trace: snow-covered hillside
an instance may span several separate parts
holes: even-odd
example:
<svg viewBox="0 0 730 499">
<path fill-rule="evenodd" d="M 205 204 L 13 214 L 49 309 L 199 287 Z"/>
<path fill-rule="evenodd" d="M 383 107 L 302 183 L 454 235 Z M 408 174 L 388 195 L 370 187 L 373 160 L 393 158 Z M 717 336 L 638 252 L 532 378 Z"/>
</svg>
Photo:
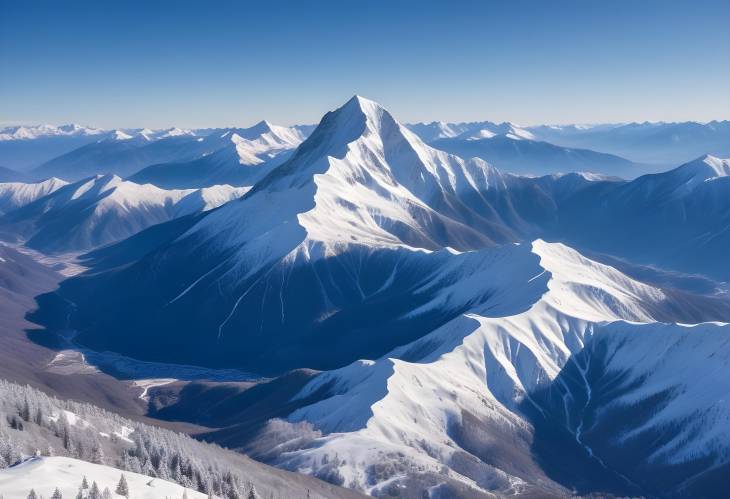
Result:
<svg viewBox="0 0 730 499">
<path fill-rule="evenodd" d="M 306 127 L 280 127 L 263 121 L 251 127 L 193 131 L 177 129 L 159 130 L 138 129 L 130 130 L 116 130 L 99 135 L 99 139 L 50 160 L 35 168 L 32 173 L 38 177 L 55 176 L 69 180 L 78 180 L 92 175 L 113 173 L 123 177 L 128 177 L 151 165 L 157 165 L 152 171 L 134 180 L 140 183 L 154 183 L 163 187 L 177 187 L 184 182 L 184 188 L 209 186 L 222 183 L 233 183 L 247 185 L 241 171 L 225 172 L 220 169 L 232 168 L 231 162 L 235 158 L 235 166 L 246 165 L 250 167 L 264 163 L 274 162 L 276 157 L 298 145 L 303 140 Z M 192 166 L 186 168 L 182 166 L 192 162 Z"/>
<path fill-rule="evenodd" d="M 108 488 L 112 498 L 125 497 L 114 492 L 123 474 L 128 487 L 129 496 L 141 499 L 158 499 L 166 497 L 180 499 L 185 493 L 188 498 L 206 499 L 208 495 L 159 478 L 155 478 L 136 473 L 126 472 L 110 466 L 102 465 L 66 457 L 37 457 L 28 460 L 9 469 L 0 470 L 0 490 L 4 499 L 26 499 L 30 490 L 34 490 L 39 497 L 50 498 L 57 488 L 64 497 L 73 498 L 77 496 L 85 476 L 90 488 L 95 482 L 102 493 Z"/>
<path fill-rule="evenodd" d="M 730 247 L 730 194 L 729 160 L 705 155 L 670 171 L 640 177 L 632 182 L 607 185 L 594 185 L 576 194 L 560 206 L 556 218 L 559 222 L 549 228 L 548 232 L 578 246 L 642 263 L 690 273 L 704 274 L 723 281 L 730 279 L 730 270 L 725 257 Z"/>
<path fill-rule="evenodd" d="M 75 497 L 85 477 L 91 490 L 96 482 L 100 493 L 107 487 L 113 495 L 123 474 L 132 498 L 182 498 L 185 492 L 189 498 L 214 496 L 225 499 L 247 497 L 284 499 L 327 498 L 357 498 L 361 495 L 306 477 L 277 470 L 216 446 L 202 443 L 182 434 L 128 419 L 89 404 L 58 400 L 28 386 L 23 386 L 0 380 L 0 495 L 7 499 L 26 499 L 31 489 L 35 490 L 36 496 L 49 498 L 57 486 L 65 497 Z M 90 490 L 84 490 L 83 497 L 88 499 Z"/>
<path fill-rule="evenodd" d="M 6 183 L 0 183 L 0 215 L 9 212 L 26 205 L 38 199 L 54 192 L 68 183 L 64 181 L 56 178 L 49 179 L 35 183 L 12 182 Z"/>
<path fill-rule="evenodd" d="M 641 325 L 658 320 L 677 320 L 676 307 L 661 291 L 631 280 L 609 267 L 590 261 L 565 246 L 536 241 L 531 252 L 540 259 L 531 262 L 527 253 L 513 262 L 498 260 L 489 275 L 493 284 L 503 272 L 510 287 L 492 293 L 501 298 L 497 306 L 491 301 L 469 309 L 436 330 L 373 361 L 358 361 L 347 367 L 317 376 L 298 397 L 324 392 L 330 395 L 289 415 L 290 422 L 307 422 L 324 433 L 303 449 L 283 453 L 276 462 L 282 466 L 361 485 L 370 493 L 384 493 L 400 481 L 409 484 L 408 473 L 443 473 L 443 466 L 449 467 L 449 477 L 503 495 L 535 491 L 545 479 L 530 462 L 531 422 L 527 415 L 556 399 L 533 399 L 534 394 L 553 385 L 569 362 L 594 361 L 584 351 L 611 347 L 603 355 L 602 378 L 596 379 L 590 370 L 590 383 L 599 384 L 621 372 L 646 380 L 638 387 L 626 378 L 624 396 L 607 403 L 604 397 L 604 411 L 650 400 L 660 393 L 676 393 L 654 416 L 629 433 L 615 433 L 625 445 L 644 434 L 672 424 L 682 428 L 671 440 L 653 444 L 655 471 L 674 462 L 712 457 L 726 463 L 730 458 L 730 436 L 726 422 L 730 412 L 714 405 L 715 396 L 701 388 L 708 379 L 725 386 L 721 374 L 730 357 L 727 340 L 730 327 L 712 323 L 698 327 Z M 595 436 L 592 425 L 571 419 L 565 423 L 580 444 Z M 682 453 L 669 450 L 682 445 L 694 426 L 686 423 L 689 418 L 702 426 L 704 438 Z M 491 441 L 490 467 L 479 463 L 478 445 Z M 578 394 L 563 391 L 564 411 L 576 411 Z M 657 369 L 668 360 L 666 348 L 655 348 L 660 343 L 673 351 L 678 363 Z M 474 288 L 467 280 L 454 286 L 463 292 Z M 589 366 L 579 365 L 580 372 L 587 378 Z M 603 435 L 604 447 L 614 440 Z M 512 458 L 506 449 L 516 443 Z"/>
<path fill-rule="evenodd" d="M 188 161 L 157 164 L 147 167 L 132 176 L 131 180 L 142 183 L 150 183 L 166 188 L 185 188 L 209 186 L 219 184 L 227 184 L 250 187 L 284 161 L 288 156 L 305 138 L 303 132 L 294 127 L 288 128 L 275 125 L 263 121 L 247 129 L 230 129 L 220 130 L 210 134 L 202 140 L 201 144 L 213 152 Z"/>
<path fill-rule="evenodd" d="M 497 135 L 484 129 L 474 135 L 460 136 L 435 140 L 429 143 L 434 147 L 462 157 L 479 157 L 493 164 L 502 171 L 524 175 L 537 176 L 560 172 L 585 171 L 631 179 L 646 173 L 656 171 L 658 168 L 640 165 L 618 156 L 593 151 L 588 149 L 568 148 L 554 145 L 548 142 L 535 140 L 529 136 L 517 135 L 511 132 Z"/>
<path fill-rule="evenodd" d="M 3 206 L 16 207 L 0 218 L 0 229 L 6 238 L 19 239 L 32 248 L 51 253 L 83 251 L 126 238 L 152 225 L 167 221 L 175 217 L 214 208 L 243 194 L 243 190 L 226 186 L 215 186 L 200 192 L 193 190 L 164 190 L 149 184 L 143 185 L 124 180 L 114 175 L 100 175 L 70 184 L 54 179 L 36 184 L 0 184 L 0 192 L 6 185 L 8 192 L 7 200 L 3 198 Z"/>
</svg>

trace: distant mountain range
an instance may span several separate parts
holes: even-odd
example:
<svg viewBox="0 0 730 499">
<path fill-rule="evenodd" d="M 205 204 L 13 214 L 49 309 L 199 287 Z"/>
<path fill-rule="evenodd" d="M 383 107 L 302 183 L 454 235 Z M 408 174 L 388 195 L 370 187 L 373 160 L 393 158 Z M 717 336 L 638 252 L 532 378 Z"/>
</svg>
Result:
<svg viewBox="0 0 730 499">
<path fill-rule="evenodd" d="M 152 185 L 139 185 L 112 175 L 100 175 L 69 184 L 55 178 L 35 184 L 0 184 L 0 203 L 6 214 L 0 217 L 0 235 L 6 239 L 23 241 L 27 246 L 48 253 L 78 252 L 85 251 L 126 238 L 150 226 L 178 217 L 211 209 L 242 195 L 246 189 L 227 186 L 219 186 L 196 190 L 164 190 Z"/>
<path fill-rule="evenodd" d="M 313 126 L 280 127 L 263 121 L 249 128 L 202 129 L 190 130 L 175 128 L 161 130 L 129 129 L 109 131 L 73 125 L 0 128 L 0 156 L 9 169 L 21 171 L 32 169 L 32 177 L 38 179 L 54 176 L 68 180 L 77 180 L 91 175 L 111 173 L 126 177 L 138 173 L 137 180 L 169 188 L 191 188 L 226 183 L 238 185 L 250 185 L 272 167 L 284 161 L 288 153 L 311 132 Z M 494 123 L 485 121 L 464 123 L 433 122 L 412 124 L 407 126 L 429 145 L 465 158 L 478 157 L 507 172 L 536 176 L 559 172 L 584 171 L 631 179 L 647 173 L 659 172 L 707 153 L 720 157 L 730 156 L 730 121 L 715 121 L 704 124 L 695 122 L 541 126 L 522 127 L 513 123 Z M 239 168 L 235 166 L 263 165 L 259 169 Z"/>
<path fill-rule="evenodd" d="M 704 124 L 693 122 L 671 123 L 644 123 L 593 125 L 540 126 L 524 127 L 511 123 L 474 122 L 468 123 L 452 123 L 436 122 L 407 125 L 425 141 L 434 147 L 465 157 L 479 157 L 506 171 L 522 174 L 541 175 L 557 172 L 587 171 L 631 179 L 647 173 L 655 173 L 688 161 L 707 153 L 721 157 L 730 156 L 730 121 L 715 121 Z"/>
</svg>

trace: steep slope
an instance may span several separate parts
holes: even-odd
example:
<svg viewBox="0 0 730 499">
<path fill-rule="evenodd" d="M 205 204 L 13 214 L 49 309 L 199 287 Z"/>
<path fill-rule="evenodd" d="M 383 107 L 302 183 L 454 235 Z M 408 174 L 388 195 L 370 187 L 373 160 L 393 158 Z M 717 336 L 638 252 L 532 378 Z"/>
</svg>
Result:
<svg viewBox="0 0 730 499">
<path fill-rule="evenodd" d="M 207 147 L 215 152 L 203 155 L 191 161 L 173 162 L 152 165 L 136 173 L 129 179 L 141 183 L 150 183 L 165 188 L 195 188 L 223 184 L 242 186 L 251 186 L 284 161 L 305 137 L 299 129 L 277 126 L 263 121 L 247 129 L 229 129 L 209 134 L 200 144 L 211 144 Z"/>
<path fill-rule="evenodd" d="M 455 480 L 496 495 L 566 495 L 566 488 L 587 492 L 663 495 L 707 466 L 707 458 L 717 465 L 730 462 L 730 443 L 726 422 L 730 413 L 713 402 L 728 386 L 722 375 L 730 357 L 728 325 L 708 324 L 694 328 L 643 323 L 697 319 L 684 315 L 680 304 L 660 290 L 639 283 L 564 246 L 536 241 L 528 253 L 515 246 L 507 260 L 497 260 L 488 274 L 490 283 L 499 282 L 504 273 L 506 288 L 497 292 L 501 304 L 480 303 L 414 342 L 395 349 L 375 361 L 363 360 L 316 377 L 295 397 L 319 400 L 289 414 L 288 422 L 311 425 L 310 437 L 302 441 L 294 429 L 277 443 L 275 434 L 263 434 L 283 450 L 262 455 L 278 465 L 359 487 L 374 495 L 405 488 L 416 492 Z M 462 293 L 474 289 L 467 281 L 455 285 Z M 626 451 L 636 445 L 643 446 L 639 457 Z M 673 475 L 672 483 L 662 483 L 663 477 Z M 700 425 L 703 437 L 692 436 Z M 709 379 L 712 393 L 702 388 Z M 550 439 L 549 456 L 543 447 Z"/>
<path fill-rule="evenodd" d="M 35 183 L 12 182 L 6 183 L 0 183 L 0 215 L 24 206 L 38 199 L 54 192 L 68 183 L 64 181 L 56 178 L 49 179 Z"/>
<path fill-rule="evenodd" d="M 654 170 L 614 155 L 596 152 L 591 150 L 560 147 L 547 142 L 527 139 L 513 134 L 488 135 L 476 133 L 477 135 L 461 136 L 440 139 L 430 142 L 430 146 L 464 157 L 480 157 L 503 171 L 519 174 L 536 176 L 559 172 L 586 171 L 626 178 L 633 178 L 648 171 Z"/>
<path fill-rule="evenodd" d="M 249 189 L 245 187 L 236 187 L 224 184 L 207 187 L 194 190 L 182 198 L 175 206 L 174 218 L 196 213 L 204 212 L 220 206 L 232 200 L 243 196 Z"/>
<path fill-rule="evenodd" d="M 93 347 L 123 351 L 131 355 L 177 362 L 229 365 L 276 373 L 291 367 L 337 367 L 362 356 L 377 356 L 450 318 L 468 304 L 469 297 L 426 309 L 422 315 L 407 312 L 434 299 L 437 287 L 425 286 L 429 281 L 446 284 L 464 272 L 450 264 L 450 249 L 467 250 L 514 241 L 538 228 L 535 224 L 555 210 L 553 189 L 572 191 L 591 181 L 581 176 L 528 181 L 500 173 L 479 159 L 465 160 L 428 147 L 377 104 L 357 96 L 327 116 L 288 161 L 255 185 L 243 198 L 203 217 L 182 235 L 162 245 L 155 238 L 155 250 L 122 270 L 68 281 L 61 292 L 78 305 L 77 321 L 81 341 Z M 479 268 L 478 257 L 463 256 L 464 265 Z M 181 347 L 173 351 L 165 347 L 174 335 Z M 322 349 L 335 341 L 336 353 Z M 135 333 L 145 337 L 144 343 L 133 339 Z M 91 289 L 105 289 L 100 293 L 87 294 Z"/>
<path fill-rule="evenodd" d="M 241 195 L 242 191 L 226 186 L 218 186 L 199 193 L 188 190 L 163 190 L 151 185 L 141 185 L 125 181 L 114 175 L 101 175 L 64 186 L 0 217 L 0 230 L 6 239 L 24 241 L 28 247 L 48 253 L 80 252 L 126 238 L 152 225 L 167 221 L 175 217 L 215 207 Z M 49 191 L 54 180 L 39 184 L 29 184 L 15 192 L 17 198 L 36 186 L 31 192 L 36 195 L 43 185 Z"/>
<path fill-rule="evenodd" d="M 730 242 L 730 181 L 728 174 L 728 161 L 707 155 L 665 173 L 643 176 L 629 183 L 597 184 L 577 193 L 560 206 L 555 225 L 549 228 L 549 232 L 575 245 L 644 263 L 691 273 L 701 273 L 723 281 L 730 279 L 730 268 L 725 261 Z"/>
<path fill-rule="evenodd" d="M 0 492 L 7 498 L 27 498 L 31 488 L 48 498 L 57 486 L 65 497 L 75 497 L 85 476 L 89 487 L 96 481 L 101 493 L 107 486 L 113 494 L 123 473 L 132 497 L 162 498 L 169 497 L 209 497 L 209 493 L 221 499 L 247 498 L 253 489 L 257 496 L 277 499 L 292 498 L 362 498 L 361 494 L 330 485 L 312 478 L 275 469 L 219 447 L 196 441 L 182 434 L 128 419 L 93 405 L 55 399 L 33 388 L 0 380 L 0 470 Z"/>
</svg>

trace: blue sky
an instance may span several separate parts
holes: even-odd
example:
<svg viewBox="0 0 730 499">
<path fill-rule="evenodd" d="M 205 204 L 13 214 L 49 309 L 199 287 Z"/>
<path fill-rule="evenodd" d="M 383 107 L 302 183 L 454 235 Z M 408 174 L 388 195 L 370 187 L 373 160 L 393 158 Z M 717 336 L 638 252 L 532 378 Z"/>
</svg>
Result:
<svg viewBox="0 0 730 499">
<path fill-rule="evenodd" d="M 274 2 L 98 1 L 45 2 L 0 0 L 0 122 L 76 122 L 98 126 L 184 126 L 189 127 L 247 125 L 264 118 L 283 124 L 314 122 L 355 93 L 377 100 L 402 121 L 443 120 L 449 121 L 508 120 L 523 124 L 544 123 L 730 119 L 730 1 L 662 0 L 406 1 L 278 1 Z"/>
</svg>

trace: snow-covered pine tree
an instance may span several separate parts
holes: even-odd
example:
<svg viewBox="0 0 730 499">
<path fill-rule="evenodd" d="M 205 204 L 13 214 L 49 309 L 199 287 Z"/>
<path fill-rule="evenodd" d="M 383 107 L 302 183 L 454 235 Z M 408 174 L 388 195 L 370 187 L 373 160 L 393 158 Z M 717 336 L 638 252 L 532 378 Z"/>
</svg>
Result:
<svg viewBox="0 0 730 499">
<path fill-rule="evenodd" d="M 98 464 L 104 464 L 104 454 L 103 449 L 100 443 L 96 441 L 96 443 L 92 449 L 91 456 L 91 462 Z"/>
<path fill-rule="evenodd" d="M 89 495 L 89 499 L 102 499 L 101 496 L 101 492 L 99 487 L 96 481 L 93 481 L 93 482 L 90 489 Z"/>
<path fill-rule="evenodd" d="M 116 494 L 126 497 L 128 497 L 129 493 L 129 490 L 127 482 L 125 477 L 124 474 L 122 474 L 115 490 Z"/>
<path fill-rule="evenodd" d="M 51 499 L 62 499 L 62 494 L 59 489 L 60 488 L 56 487 L 51 497 Z"/>
</svg>

